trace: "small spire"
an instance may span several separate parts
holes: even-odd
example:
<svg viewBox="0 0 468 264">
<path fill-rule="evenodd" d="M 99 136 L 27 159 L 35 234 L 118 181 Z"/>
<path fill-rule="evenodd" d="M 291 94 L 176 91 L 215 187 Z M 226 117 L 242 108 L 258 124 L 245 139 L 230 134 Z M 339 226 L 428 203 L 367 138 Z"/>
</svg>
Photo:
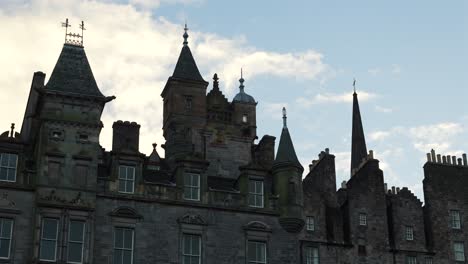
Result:
<svg viewBox="0 0 468 264">
<path fill-rule="evenodd" d="M 218 81 L 219 79 L 217 75 L 217 73 L 215 73 L 213 77 L 213 89 L 215 90 L 219 90 L 219 81 Z"/>
<path fill-rule="evenodd" d="M 241 67 L 241 78 L 239 80 L 240 84 L 239 89 L 240 87 L 240 92 L 243 93 L 244 93 L 244 86 L 245 88 L 244 84 L 244 80 L 245 81 L 243 77 L 243 72 Z"/>
<path fill-rule="evenodd" d="M 11 136 L 9 136 L 13 138 L 14 136 L 15 123 L 12 123 L 11 126 Z"/>
<path fill-rule="evenodd" d="M 287 128 L 287 114 L 286 109 L 284 106 L 282 110 L 283 118 L 283 127 L 284 129 Z"/>
<path fill-rule="evenodd" d="M 356 94 L 356 79 L 354 78 L 353 82 L 354 94 Z"/>
<path fill-rule="evenodd" d="M 187 32 L 188 30 L 187 23 L 185 23 L 184 32 L 183 36 L 184 40 L 183 45 L 186 46 L 188 45 L 188 41 L 187 40 L 189 36 Z"/>
</svg>

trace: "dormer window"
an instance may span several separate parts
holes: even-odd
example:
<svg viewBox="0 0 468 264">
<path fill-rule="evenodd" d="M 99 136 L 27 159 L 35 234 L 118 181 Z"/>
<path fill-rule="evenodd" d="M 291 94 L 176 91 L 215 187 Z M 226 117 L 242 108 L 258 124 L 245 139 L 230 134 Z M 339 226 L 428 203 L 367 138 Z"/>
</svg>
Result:
<svg viewBox="0 0 468 264">
<path fill-rule="evenodd" d="M 119 168 L 119 192 L 132 194 L 134 193 L 135 175 L 135 167 L 133 166 L 128 166 L 120 165 Z"/>
<path fill-rule="evenodd" d="M 248 115 L 246 114 L 245 113 L 242 117 L 242 123 L 247 123 L 248 121 Z"/>
<path fill-rule="evenodd" d="M 6 153 L 0 153 L 0 181 L 16 182 L 17 163 L 18 159 L 18 155 L 14 154 Z"/>
</svg>

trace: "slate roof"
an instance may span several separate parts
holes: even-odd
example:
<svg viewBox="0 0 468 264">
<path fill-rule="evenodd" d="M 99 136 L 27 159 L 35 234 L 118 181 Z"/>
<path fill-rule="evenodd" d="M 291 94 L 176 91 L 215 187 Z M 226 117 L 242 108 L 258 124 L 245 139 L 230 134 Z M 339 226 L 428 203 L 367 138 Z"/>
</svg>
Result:
<svg viewBox="0 0 468 264">
<path fill-rule="evenodd" d="M 182 79 L 200 81 L 205 82 L 200 73 L 194 59 L 190 49 L 187 44 L 182 47 L 181 52 L 174 70 L 172 77 Z"/>
<path fill-rule="evenodd" d="M 283 127 L 277 152 L 276 158 L 273 164 L 273 165 L 289 163 L 290 164 L 300 168 L 303 168 L 299 161 L 298 160 L 289 131 L 287 127 Z"/>
<path fill-rule="evenodd" d="M 79 95 L 99 97 L 105 97 L 100 91 L 94 77 L 85 52 L 83 47 L 68 44 L 64 44 L 63 48 L 51 76 L 45 88 L 47 90 L 65 93 L 79 94 Z"/>
<path fill-rule="evenodd" d="M 352 132 L 351 167 L 351 171 L 356 168 L 358 168 L 361 163 L 363 158 L 367 157 L 367 149 L 365 139 L 362 122 L 360 112 L 357 94 L 354 91 L 353 97 L 353 101 Z"/>
</svg>

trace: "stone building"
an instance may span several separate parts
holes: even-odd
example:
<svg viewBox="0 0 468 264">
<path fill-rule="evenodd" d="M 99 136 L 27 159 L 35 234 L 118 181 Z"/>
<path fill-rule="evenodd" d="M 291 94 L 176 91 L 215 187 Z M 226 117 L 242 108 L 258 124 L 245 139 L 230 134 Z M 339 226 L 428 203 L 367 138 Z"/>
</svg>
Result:
<svg viewBox="0 0 468 264">
<path fill-rule="evenodd" d="M 65 42 L 55 67 L 47 83 L 43 72 L 34 73 L 21 131 L 15 132 L 14 126 L 0 136 L 0 263 L 165 263 L 225 263 L 229 264 L 260 263 L 283 264 L 379 263 L 432 264 L 464 263 L 468 241 L 468 168 L 466 154 L 459 158 L 429 152 L 424 169 L 424 204 L 406 188 L 387 188 L 379 162 L 366 147 L 357 94 L 353 98 L 351 177 L 337 191 L 334 156 L 326 149 L 310 164 L 307 173 L 298 161 L 287 125 L 286 110 L 283 111 L 282 134 L 275 154 L 275 137 L 265 135 L 257 142 L 256 101 L 244 89 L 244 80 L 240 78 L 240 91 L 230 102 L 221 91 L 216 73 L 211 88 L 200 74 L 189 47 L 186 31 L 182 49 L 173 73 L 169 78 L 161 95 L 163 105 L 164 159 L 157 153 L 156 148 L 147 156 L 139 151 L 139 125 L 133 122 L 116 121 L 113 125 L 112 149 L 108 152 L 98 142 L 103 125 L 101 118 L 104 107 L 114 99 L 101 93 L 94 78 L 83 47 L 80 43 Z"/>
</svg>

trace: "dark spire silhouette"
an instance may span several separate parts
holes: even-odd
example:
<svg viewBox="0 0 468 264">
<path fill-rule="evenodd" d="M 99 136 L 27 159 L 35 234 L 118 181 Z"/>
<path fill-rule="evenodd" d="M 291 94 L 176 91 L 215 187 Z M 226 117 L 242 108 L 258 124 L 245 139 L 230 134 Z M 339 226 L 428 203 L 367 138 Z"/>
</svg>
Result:
<svg viewBox="0 0 468 264">
<path fill-rule="evenodd" d="M 49 80 L 45 87 L 46 90 L 54 91 L 63 93 L 76 94 L 90 96 L 103 97 L 103 94 L 99 90 L 90 66 L 85 52 L 83 47 L 65 43 Z"/>
<path fill-rule="evenodd" d="M 367 150 L 364 133 L 360 112 L 357 94 L 354 87 L 353 100 L 352 128 L 351 159 L 351 173 L 355 168 L 356 170 L 364 158 L 367 156 Z M 355 82 L 354 80 L 353 86 L 355 86 Z"/>
<path fill-rule="evenodd" d="M 187 32 L 188 30 L 186 23 L 185 25 L 183 37 L 184 38 L 182 50 L 180 54 L 172 76 L 174 78 L 199 81 L 205 82 L 200 73 L 194 59 L 190 49 L 188 45 L 188 40 L 187 40 L 189 36 Z"/>
<path fill-rule="evenodd" d="M 275 160 L 274 165 L 286 164 L 298 167 L 299 169 L 304 169 L 298 160 L 294 147 L 289 131 L 287 127 L 287 121 L 286 110 L 283 106 L 283 127 L 278 148 Z"/>
</svg>

